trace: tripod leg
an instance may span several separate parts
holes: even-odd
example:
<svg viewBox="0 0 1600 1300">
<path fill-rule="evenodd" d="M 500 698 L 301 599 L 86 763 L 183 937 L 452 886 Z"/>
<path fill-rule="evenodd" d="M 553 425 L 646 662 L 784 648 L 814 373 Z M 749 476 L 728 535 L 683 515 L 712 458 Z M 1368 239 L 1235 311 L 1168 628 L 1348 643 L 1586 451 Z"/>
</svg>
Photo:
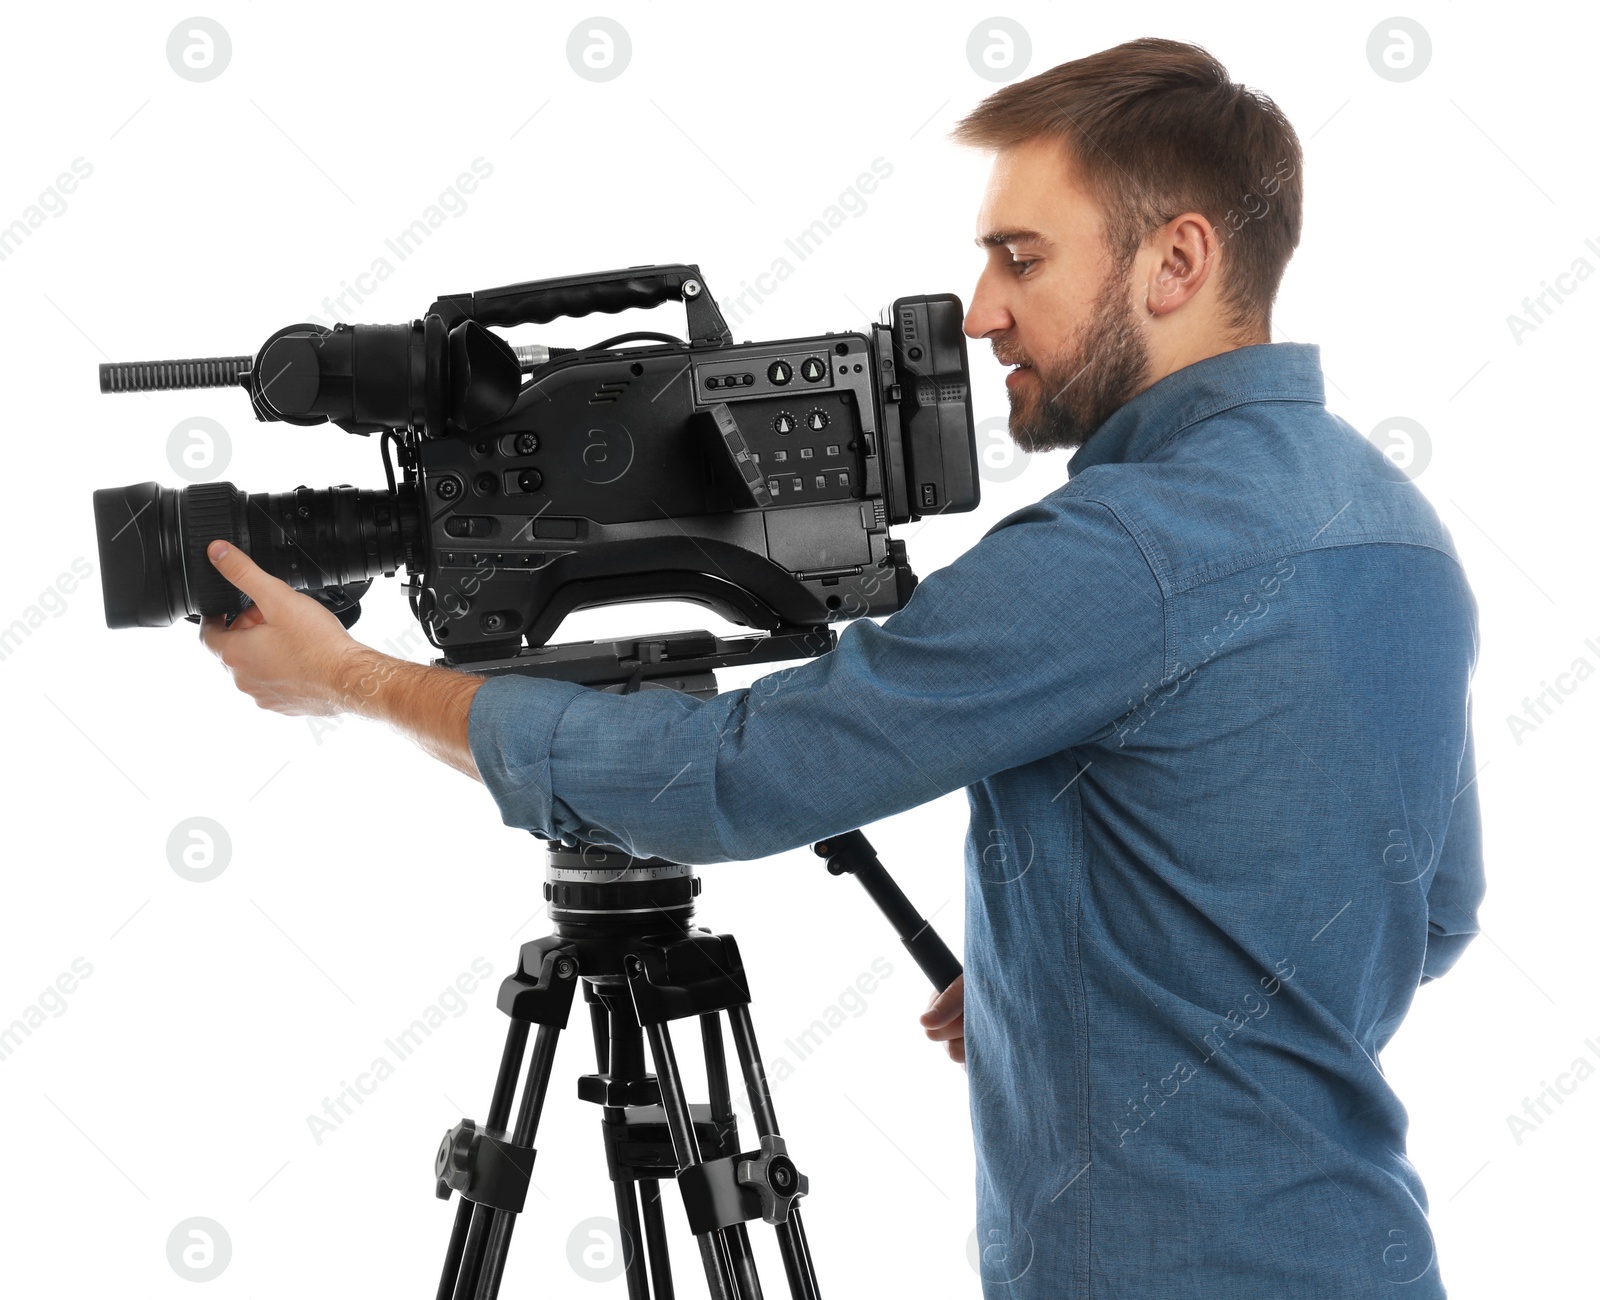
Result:
<svg viewBox="0 0 1600 1300">
<path fill-rule="evenodd" d="M 516 1146 L 531 1147 L 547 1093 L 557 1041 L 561 1031 L 553 1026 L 540 1024 L 512 1140 Z M 483 1269 L 476 1290 L 474 1300 L 496 1300 L 516 1217 L 510 1210 L 493 1209 Z"/>
<path fill-rule="evenodd" d="M 625 1265 L 625 1271 L 629 1300 L 651 1300 L 644 1252 L 641 1248 L 642 1243 L 638 1207 L 634 1190 L 635 1184 L 630 1181 L 616 1181 L 614 1187 L 619 1229 L 623 1234 L 625 1248 L 628 1252 Z"/>
<path fill-rule="evenodd" d="M 634 1066 L 642 1073 L 642 1051 L 636 1026 L 631 1045 L 626 1038 L 627 1027 L 609 1000 L 589 986 L 587 992 L 598 1071 L 602 1075 L 619 1078 L 617 1067 L 627 1070 Z M 629 1300 L 650 1300 L 650 1291 L 640 1239 L 637 1205 L 630 1182 L 614 1181 L 618 1229 L 623 1235 L 621 1246 L 625 1252 L 625 1273 Z M 604 1107 L 604 1123 L 624 1122 L 624 1111 L 615 1107 Z M 669 1280 L 666 1294 L 670 1297 L 671 1289 Z M 650 1268 L 655 1269 L 653 1254 Z"/>
<path fill-rule="evenodd" d="M 463 1195 L 463 1205 L 472 1204 L 464 1238 L 461 1229 L 465 1209 L 459 1210 L 439 1291 L 440 1300 L 496 1300 L 516 1214 L 482 1203 L 470 1202 Z M 514 1145 L 531 1147 L 547 1090 L 560 1030 L 552 1025 L 540 1024 L 511 1141 Z M 526 1044 L 528 1022 L 515 1020 L 510 1029 L 485 1132 L 504 1133 Z"/>
<path fill-rule="evenodd" d="M 655 1300 L 675 1300 L 675 1292 L 672 1279 L 670 1258 L 664 1224 L 659 1181 L 652 1179 L 638 1182 L 648 1251 L 650 1272 L 655 1286 Z"/>
<path fill-rule="evenodd" d="M 437 1300 L 453 1300 L 464 1276 L 469 1277 L 467 1295 L 475 1281 L 484 1228 L 478 1224 L 476 1212 L 480 1207 L 463 1196 L 459 1203 L 440 1283 L 436 1294 Z M 509 1027 L 489 1111 L 488 1126 L 497 1131 L 503 1131 L 510 1109 L 525 1050 L 528 1031 L 528 1023 L 514 1020 Z M 463 1274 L 463 1258 L 470 1262 Z"/>
<path fill-rule="evenodd" d="M 668 1030 L 664 1023 L 655 1023 L 646 1027 L 663 1107 L 679 1170 L 699 1164 L 701 1157 L 688 1101 L 684 1093 Z M 720 1229 L 696 1235 L 707 1277 L 711 1300 L 743 1300 L 743 1292 L 739 1288 L 733 1263 L 726 1251 L 726 1238 Z"/>
<path fill-rule="evenodd" d="M 474 1203 L 465 1244 L 465 1252 L 453 1281 L 452 1300 L 471 1300 L 480 1274 L 484 1241 L 491 1212 L 489 1207 Z"/>
<path fill-rule="evenodd" d="M 746 1227 L 741 1222 L 725 1230 L 729 1254 L 743 1295 L 750 1300 L 762 1300 L 763 1295 Z"/>
<path fill-rule="evenodd" d="M 779 1131 L 762 1061 L 756 1043 L 748 1003 L 742 1003 L 728 1008 L 729 1021 L 751 1105 L 758 1136 L 777 1135 Z M 777 1224 L 777 1234 L 791 1293 L 795 1300 L 818 1300 L 819 1291 L 798 1205 L 792 1205 L 785 1223 Z"/>
<path fill-rule="evenodd" d="M 647 1275 L 635 1184 L 629 1179 L 614 1182 L 619 1230 L 624 1233 L 629 1253 L 625 1267 L 630 1300 L 650 1300 L 652 1284 L 658 1300 L 671 1300 L 673 1293 L 670 1265 L 657 1203 L 653 1231 L 660 1236 L 651 1235 Z M 601 1072 L 618 1081 L 641 1079 L 646 1075 L 642 1034 L 632 1014 L 631 1000 L 620 1001 L 601 993 L 591 1007 L 598 1061 Z M 626 1110 L 620 1107 L 605 1107 L 603 1112 L 607 1124 L 626 1124 Z M 647 1200 L 644 1212 L 649 1225 L 651 1208 Z M 655 1182 L 648 1183 L 659 1201 Z"/>
<path fill-rule="evenodd" d="M 446 1259 L 439 1287 L 436 1293 L 436 1300 L 451 1300 L 459 1273 L 470 1222 L 473 1216 L 474 1203 L 463 1197 L 458 1199 L 458 1207 L 447 1249 Z"/>
<path fill-rule="evenodd" d="M 720 1016 L 717 1012 L 700 1015 L 709 1096 L 712 1115 L 715 1120 L 732 1120 L 733 1114 Z M 751 1300 L 761 1300 L 762 1290 L 756 1270 L 746 1227 L 741 1223 L 726 1229 L 727 1244 L 730 1261 L 744 1291 Z"/>
<path fill-rule="evenodd" d="M 819 1293 L 808 1245 L 805 1236 L 798 1206 L 793 1206 L 790 1211 L 788 1222 L 777 1226 L 778 1239 L 792 1296 L 799 1300 L 815 1300 Z"/>
</svg>

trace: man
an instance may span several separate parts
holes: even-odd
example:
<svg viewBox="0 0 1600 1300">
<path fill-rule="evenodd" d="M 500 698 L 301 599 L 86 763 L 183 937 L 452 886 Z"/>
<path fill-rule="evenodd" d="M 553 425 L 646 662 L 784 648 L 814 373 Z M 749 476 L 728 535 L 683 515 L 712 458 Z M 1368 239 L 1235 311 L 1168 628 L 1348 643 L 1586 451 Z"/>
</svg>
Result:
<svg viewBox="0 0 1600 1300">
<path fill-rule="evenodd" d="M 507 824 L 697 863 L 757 858 L 876 820 L 965 785 L 973 813 L 966 858 L 966 973 L 923 1017 L 929 1033 L 968 1067 L 978 1171 L 978 1239 L 985 1296 L 1315 1298 L 1444 1295 L 1419 1176 L 1404 1155 L 1407 1116 L 1377 1062 L 1420 985 L 1446 972 L 1473 936 L 1483 883 L 1468 691 L 1477 653 L 1476 607 L 1446 531 L 1413 484 L 1327 407 L 1316 346 L 1270 342 L 1270 308 L 1301 229 L 1301 149 L 1273 102 L 1240 86 L 1202 49 L 1143 39 L 1000 89 L 959 125 L 956 138 L 996 155 L 977 223 L 986 258 L 965 325 L 1010 365 L 1011 434 L 1022 448 L 1074 447 L 1067 484 L 1003 521 L 882 624 L 855 622 L 832 654 L 707 702 L 659 691 L 624 697 L 519 677 L 485 681 L 390 659 L 351 642 L 333 616 L 232 552 L 213 561 L 257 603 L 228 630 L 209 620 L 201 634 L 260 704 L 291 714 L 354 710 L 388 721 L 490 789 Z"/>
</svg>

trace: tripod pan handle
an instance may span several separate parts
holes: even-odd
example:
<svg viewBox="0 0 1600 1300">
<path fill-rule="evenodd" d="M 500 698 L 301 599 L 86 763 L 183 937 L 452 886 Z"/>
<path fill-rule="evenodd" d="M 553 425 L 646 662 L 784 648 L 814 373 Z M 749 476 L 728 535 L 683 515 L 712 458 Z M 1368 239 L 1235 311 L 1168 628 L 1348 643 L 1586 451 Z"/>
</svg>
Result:
<svg viewBox="0 0 1600 1300">
<path fill-rule="evenodd" d="M 826 860 L 830 874 L 854 874 L 895 929 L 903 944 L 936 990 L 941 992 L 963 973 L 962 965 L 928 921 L 920 915 L 880 862 L 872 845 L 860 830 L 853 830 L 813 844 L 813 852 Z"/>
</svg>

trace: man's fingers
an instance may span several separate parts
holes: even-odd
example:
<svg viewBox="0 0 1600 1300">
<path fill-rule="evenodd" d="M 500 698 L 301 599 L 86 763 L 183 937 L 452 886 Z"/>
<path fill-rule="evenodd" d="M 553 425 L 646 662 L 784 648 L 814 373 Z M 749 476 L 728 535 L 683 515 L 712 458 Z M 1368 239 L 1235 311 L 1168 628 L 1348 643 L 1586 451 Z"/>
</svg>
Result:
<svg viewBox="0 0 1600 1300">
<path fill-rule="evenodd" d="M 929 1027 L 941 1025 L 953 1020 L 962 1014 L 964 1002 L 964 974 L 958 977 L 947 988 L 935 995 L 920 1019 L 922 1024 Z"/>
<path fill-rule="evenodd" d="M 926 1037 L 935 1042 L 943 1042 L 947 1053 L 953 1061 L 965 1065 L 964 1014 L 964 973 L 930 1000 L 930 1005 L 920 1018 Z"/>
<path fill-rule="evenodd" d="M 218 538 L 207 546 L 207 555 L 215 567 L 229 582 L 249 596 L 259 606 L 268 607 L 288 585 L 259 568 L 248 555 L 236 546 Z"/>
<path fill-rule="evenodd" d="M 258 625 L 266 620 L 258 605 L 251 604 L 243 611 L 234 617 L 230 625 L 226 616 L 222 614 L 207 615 L 201 617 L 199 636 L 205 646 L 220 656 L 222 652 L 223 639 L 229 632 L 247 629 Z"/>
<path fill-rule="evenodd" d="M 201 618 L 199 635 L 202 643 L 215 653 L 220 653 L 219 637 L 226 631 L 224 615 L 208 615 Z"/>
</svg>

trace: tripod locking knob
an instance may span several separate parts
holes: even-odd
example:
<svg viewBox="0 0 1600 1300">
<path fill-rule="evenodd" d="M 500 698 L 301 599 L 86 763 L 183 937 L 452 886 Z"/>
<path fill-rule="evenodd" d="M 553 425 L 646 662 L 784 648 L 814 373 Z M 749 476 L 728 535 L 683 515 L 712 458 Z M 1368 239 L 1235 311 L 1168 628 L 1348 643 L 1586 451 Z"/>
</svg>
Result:
<svg viewBox="0 0 1600 1300">
<path fill-rule="evenodd" d="M 760 1141 L 760 1155 L 754 1159 L 741 1159 L 736 1166 L 737 1182 L 752 1188 L 759 1198 L 763 1220 L 771 1225 L 786 1222 L 792 1204 L 809 1190 L 809 1179 L 800 1174 L 787 1154 L 785 1139 L 776 1135 L 764 1135 Z"/>
<path fill-rule="evenodd" d="M 435 1162 L 436 1196 L 447 1201 L 453 1191 L 460 1191 L 465 1199 L 515 1213 L 521 1213 L 531 1179 L 531 1169 L 536 1151 L 531 1147 L 520 1147 L 487 1131 L 479 1131 L 474 1121 L 465 1118 L 447 1133 L 440 1144 Z"/>
</svg>

